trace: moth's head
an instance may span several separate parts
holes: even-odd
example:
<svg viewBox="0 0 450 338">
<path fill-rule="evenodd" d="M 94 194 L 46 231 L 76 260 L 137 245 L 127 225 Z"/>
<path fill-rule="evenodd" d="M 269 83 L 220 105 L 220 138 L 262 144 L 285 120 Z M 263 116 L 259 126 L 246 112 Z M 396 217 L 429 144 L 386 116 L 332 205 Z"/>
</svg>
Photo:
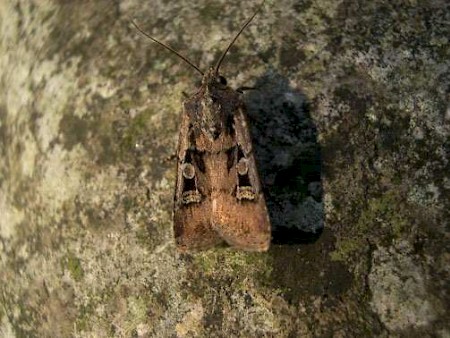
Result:
<svg viewBox="0 0 450 338">
<path fill-rule="evenodd" d="M 209 71 L 204 74 L 202 82 L 202 86 L 206 88 L 210 92 L 214 90 L 223 90 L 227 88 L 227 82 L 226 78 L 219 74 L 215 69 L 211 68 L 210 67 Z"/>
</svg>

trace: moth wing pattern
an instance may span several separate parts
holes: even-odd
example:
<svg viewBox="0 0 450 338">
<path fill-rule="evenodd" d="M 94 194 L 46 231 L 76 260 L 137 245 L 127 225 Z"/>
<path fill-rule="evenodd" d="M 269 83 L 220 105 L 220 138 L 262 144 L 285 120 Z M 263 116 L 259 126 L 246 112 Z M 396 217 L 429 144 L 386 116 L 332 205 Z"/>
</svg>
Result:
<svg viewBox="0 0 450 338">
<path fill-rule="evenodd" d="M 202 83 L 197 93 L 184 102 L 179 138 L 177 162 L 177 176 L 174 200 L 174 230 L 177 247 L 181 251 L 209 248 L 224 241 L 233 247 L 249 251 L 266 251 L 269 247 L 271 236 L 270 222 L 256 167 L 249 130 L 247 126 L 244 104 L 238 92 L 227 86 L 226 80 L 219 72 L 222 62 L 235 41 L 263 7 L 264 0 L 254 13 L 244 24 L 228 45 L 214 66 L 204 73 L 192 62 L 174 49 L 148 34 L 132 21 L 137 30 L 154 42 L 167 49 L 188 64 L 203 76 Z"/>
<path fill-rule="evenodd" d="M 245 106 L 241 102 L 233 117 L 233 126 L 235 135 L 234 164 L 229 170 L 230 180 L 235 182 L 233 191 L 226 193 L 212 190 L 212 226 L 218 233 L 230 246 L 248 251 L 265 251 L 269 248 L 271 237 L 271 227 L 264 197 L 262 191 L 252 147 L 252 143 L 245 112 Z"/>
<path fill-rule="evenodd" d="M 211 209 L 211 197 L 206 186 L 207 182 L 198 165 L 193 159 L 189 157 L 192 147 L 190 142 L 191 125 L 189 115 L 183 112 L 180 131 L 179 140 L 177 162 L 177 176 L 174 200 L 174 230 L 177 247 L 182 251 L 197 249 L 205 249 L 220 243 L 222 240 L 217 233 L 211 227 L 210 219 Z M 183 170 L 194 169 L 193 178 L 189 179 L 190 175 L 182 172 Z"/>
</svg>

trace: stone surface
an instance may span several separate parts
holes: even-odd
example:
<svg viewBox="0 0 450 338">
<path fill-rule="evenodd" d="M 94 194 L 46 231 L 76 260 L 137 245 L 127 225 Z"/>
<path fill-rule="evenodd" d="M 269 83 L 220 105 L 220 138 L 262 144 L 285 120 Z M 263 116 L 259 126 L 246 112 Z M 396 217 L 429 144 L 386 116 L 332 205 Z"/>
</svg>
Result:
<svg viewBox="0 0 450 338">
<path fill-rule="evenodd" d="M 427 283 L 426 279 L 430 272 L 425 271 L 426 265 L 422 263 L 420 258 L 415 255 L 412 247 L 406 242 L 402 242 L 387 250 L 381 247 L 373 253 L 372 269 L 369 276 L 369 282 L 370 288 L 373 294 L 372 304 L 374 311 L 378 313 L 381 319 L 390 330 L 404 330 L 408 328 L 423 327 L 436 320 L 440 312 L 443 312 L 444 306 L 439 299 L 433 299 L 433 297 L 427 290 Z"/>
<path fill-rule="evenodd" d="M 176 148 L 182 93 L 193 93 L 199 74 L 165 50 L 139 35 L 129 21 L 134 17 L 143 29 L 179 50 L 204 69 L 213 63 L 240 26 L 253 12 L 258 3 L 231 1 L 138 1 L 130 0 L 82 2 L 1 0 L 0 5 L 0 329 L 0 336 L 110 337 L 237 337 L 284 337 L 449 336 L 450 279 L 449 226 L 449 75 L 448 68 L 449 6 L 447 1 L 330 1 L 266 1 L 264 9 L 242 35 L 225 60 L 222 71 L 234 87 L 252 86 L 257 89 L 245 93 L 256 155 L 274 229 L 274 242 L 268 254 L 245 253 L 222 248 L 180 256 L 174 248 L 171 217 Z"/>
</svg>

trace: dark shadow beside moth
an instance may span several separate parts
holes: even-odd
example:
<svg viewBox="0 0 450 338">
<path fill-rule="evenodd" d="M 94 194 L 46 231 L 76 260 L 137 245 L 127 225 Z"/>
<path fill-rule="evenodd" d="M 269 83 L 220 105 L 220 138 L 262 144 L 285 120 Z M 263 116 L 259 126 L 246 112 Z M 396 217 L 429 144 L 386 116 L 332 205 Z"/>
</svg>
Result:
<svg viewBox="0 0 450 338">
<path fill-rule="evenodd" d="M 321 179 L 321 153 L 317 138 L 317 130 L 309 112 L 309 105 L 306 96 L 297 89 L 291 87 L 287 79 L 278 74 L 269 72 L 256 81 L 254 90 L 246 92 L 245 97 L 255 152 L 255 156 L 261 181 L 264 188 L 264 192 L 272 226 L 272 244 L 294 244 L 315 242 L 320 236 L 323 230 L 324 222 L 324 212 L 323 193 Z"/>
</svg>

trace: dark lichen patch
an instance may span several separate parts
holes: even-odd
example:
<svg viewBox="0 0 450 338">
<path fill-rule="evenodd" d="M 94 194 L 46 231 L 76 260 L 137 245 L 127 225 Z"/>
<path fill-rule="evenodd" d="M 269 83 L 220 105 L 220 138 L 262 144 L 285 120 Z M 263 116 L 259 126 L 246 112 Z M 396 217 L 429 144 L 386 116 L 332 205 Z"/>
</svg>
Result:
<svg viewBox="0 0 450 338">
<path fill-rule="evenodd" d="M 4 120 L 4 116 L 5 118 L 7 114 L 7 109 L 5 105 L 0 105 L 0 116 L 1 120 L 0 127 L 0 144 L 2 145 L 0 148 L 0 154 L 4 160 L 8 157 L 6 157 L 7 149 L 8 149 L 7 145 L 9 145 L 11 141 L 11 135 L 9 135 L 9 130 Z"/>
<path fill-rule="evenodd" d="M 91 207 L 87 207 L 83 204 L 78 205 L 88 219 L 88 222 L 93 229 L 97 229 L 101 227 L 103 219 L 104 219 L 100 214 L 99 210 L 95 208 Z M 106 227 L 106 224 L 103 225 Z"/>
<path fill-rule="evenodd" d="M 125 196 L 123 200 L 122 199 L 122 203 L 124 210 L 125 213 L 129 211 L 133 208 L 135 204 L 133 200 L 133 199 L 128 196 Z"/>
<path fill-rule="evenodd" d="M 286 71 L 292 71 L 296 69 L 299 65 L 306 57 L 306 53 L 296 45 L 296 41 L 289 39 L 286 44 L 283 44 L 279 52 L 279 62 L 281 67 Z"/>
<path fill-rule="evenodd" d="M 133 104 L 130 99 L 125 99 L 116 104 L 123 108 L 115 108 L 115 100 L 111 99 L 106 100 L 97 95 L 94 95 L 88 111 L 95 112 L 90 114 L 85 114 L 82 118 L 73 114 L 74 107 L 70 106 L 66 107 L 64 115 L 60 122 L 60 134 L 59 141 L 63 144 L 64 148 L 70 151 L 75 146 L 79 144 L 87 151 L 92 159 L 99 165 L 108 166 L 121 162 L 137 161 L 142 152 L 142 149 L 148 152 L 152 150 L 150 142 L 154 140 L 151 137 L 152 124 L 150 120 L 154 113 L 151 109 L 147 109 L 133 117 L 130 116 L 130 108 L 138 105 L 142 98 L 136 97 L 136 101 Z"/>
<path fill-rule="evenodd" d="M 335 243 L 334 234 L 326 227 L 323 234 L 314 244 L 286 246 L 273 245 L 269 252 L 273 258 L 272 284 L 286 303 L 290 306 L 295 317 L 308 326 L 309 330 L 318 336 L 335 336 L 337 327 L 345 327 L 346 335 L 350 332 L 352 336 L 364 336 L 370 333 L 381 331 L 381 326 L 377 318 L 370 313 L 368 300 L 360 290 L 360 282 L 355 275 L 349 271 L 347 265 L 330 260 L 329 254 L 333 250 Z"/>
<path fill-rule="evenodd" d="M 105 54 L 108 50 L 105 45 L 109 42 L 104 37 L 108 35 L 114 27 L 117 20 L 117 9 L 111 3 L 85 4 L 82 11 L 71 3 L 67 2 L 59 7 L 59 14 L 56 18 L 53 29 L 50 35 L 49 43 L 45 45 L 45 49 L 47 58 L 51 59 L 54 54 L 70 56 L 82 56 L 85 60 L 93 59 L 93 55 L 101 56 Z M 78 23 L 83 22 L 90 27 L 83 31 Z M 93 34 L 85 34 L 89 31 L 93 32 Z"/>
<path fill-rule="evenodd" d="M 328 256 L 334 246 L 334 239 L 330 230 L 325 229 L 321 237 L 314 244 L 285 246 L 274 245 L 270 251 L 273 261 L 273 267 L 271 277 L 273 285 L 279 288 L 287 302 L 291 304 L 298 304 L 298 302 L 304 300 L 313 295 L 321 296 L 326 294 L 328 296 L 339 296 L 352 287 L 352 276 L 343 264 L 330 261 Z"/>
<path fill-rule="evenodd" d="M 27 337 L 33 334 L 35 332 L 32 328 L 34 324 L 33 319 L 30 313 L 26 314 L 26 309 L 24 304 L 25 300 L 19 298 L 18 301 L 20 302 L 16 308 L 13 303 L 10 303 L 2 299 L 2 305 L 5 309 L 5 310 L 8 315 L 9 323 L 11 326 L 13 331 L 17 336 L 22 337 Z M 13 309 L 17 311 L 14 317 L 12 317 Z"/>
<path fill-rule="evenodd" d="M 88 118 L 81 118 L 72 114 L 65 114 L 60 122 L 60 132 L 62 132 L 64 136 L 63 144 L 66 149 L 70 151 L 75 145 L 80 143 L 85 144 L 87 143 L 87 136 L 89 131 L 92 127 L 92 122 L 89 121 Z"/>
<path fill-rule="evenodd" d="M 2 304 L 2 306 L 0 306 L 0 321 L 5 321 L 3 320 L 7 321 L 3 318 L 6 318 L 6 310 L 5 308 L 6 304 L 3 304 L 3 301 Z"/>
<path fill-rule="evenodd" d="M 85 115 L 81 117 L 74 114 L 74 106 L 68 105 L 65 109 L 63 116 L 60 121 L 59 127 L 60 135 L 57 141 L 61 143 L 67 151 L 71 151 L 75 146 L 80 145 L 88 152 L 91 158 L 97 163 L 103 165 L 111 165 L 117 162 L 117 149 L 112 138 L 111 115 L 105 112 L 110 108 L 111 103 L 99 98 L 94 98 L 89 110 L 95 113 Z"/>
<path fill-rule="evenodd" d="M 199 18 L 204 25 L 210 25 L 212 20 L 216 20 L 219 16 L 220 18 L 224 9 L 223 5 L 219 3 L 209 3 L 198 9 Z"/>
<path fill-rule="evenodd" d="M 17 193 L 13 195 L 12 199 L 12 203 L 18 210 L 23 209 L 27 209 L 27 208 L 32 200 L 35 199 L 35 194 L 34 190 L 35 186 L 33 179 L 31 178 L 25 179 L 25 177 L 22 181 L 18 182 L 17 187 Z"/>
<path fill-rule="evenodd" d="M 99 163 L 105 165 L 112 165 L 116 163 L 117 163 L 118 159 L 116 155 L 117 154 L 113 141 L 109 135 L 104 134 L 99 136 L 99 144 L 101 148 L 99 149 L 103 150 L 98 154 L 97 161 Z"/>
<path fill-rule="evenodd" d="M 207 313 L 204 317 L 203 320 L 206 332 L 210 332 L 212 334 L 220 332 L 223 332 L 223 323 L 226 318 L 224 318 L 224 316 L 223 312 L 221 308 L 217 306 L 213 306 L 213 304 L 209 304 L 213 311 Z M 247 306 L 250 307 L 250 305 Z"/>
<path fill-rule="evenodd" d="M 155 248 L 161 245 L 161 241 L 160 239 L 167 235 L 167 229 L 169 229 L 173 226 L 172 222 L 165 222 L 151 221 L 144 213 L 141 217 L 141 223 L 143 223 L 143 226 L 139 227 L 136 232 L 136 236 L 138 243 L 144 247 L 149 248 Z"/>
<path fill-rule="evenodd" d="M 411 47 L 416 48 L 419 46 L 424 47 L 424 43 L 431 41 L 435 32 L 440 31 L 442 23 L 437 19 L 445 9 L 425 3 L 419 3 L 404 1 L 386 3 L 382 2 L 379 3 L 375 2 L 367 3 L 362 1 L 352 2 L 353 6 L 349 6 L 347 2 L 343 2 L 338 8 L 338 13 L 335 22 L 337 25 L 336 29 L 331 32 L 334 34 L 339 34 L 347 37 L 346 42 L 346 48 L 353 47 L 366 50 L 377 46 L 382 47 Z M 435 49 L 441 51 L 442 46 L 426 43 L 427 49 L 431 50 Z M 437 25 L 434 30 L 429 28 L 431 22 Z M 358 17 L 358 20 L 351 20 L 356 17 Z M 433 57 L 437 56 L 432 54 Z"/>
<path fill-rule="evenodd" d="M 108 195 L 109 200 L 104 203 L 99 203 L 93 199 L 92 191 L 87 191 L 86 195 L 81 194 L 76 198 L 75 203 L 76 208 L 74 214 L 82 215 L 83 221 L 79 218 L 73 219 L 72 213 L 69 213 L 69 217 L 73 220 L 69 223 L 77 229 L 79 229 L 81 224 L 86 224 L 91 231 L 102 233 L 108 232 L 123 227 L 122 221 L 124 218 L 124 210 L 122 202 L 123 196 L 117 192 L 110 189 L 115 185 L 109 186 L 109 182 L 117 184 L 116 177 L 111 177 L 105 181 L 106 185 L 99 185 L 97 189 Z M 90 181 L 88 184 L 92 184 Z"/>
<path fill-rule="evenodd" d="M 18 336 L 24 337 L 43 336 L 55 335 L 60 336 L 68 336 L 72 328 L 74 315 L 73 298 L 73 290 L 69 287 L 63 290 L 56 288 L 50 292 L 45 280 L 38 280 L 34 279 L 28 286 L 27 290 L 16 294 L 13 302 L 10 302 L 5 296 L 13 290 L 8 287 L 2 288 L 1 301 L 2 307 L 5 311 L 8 321 L 13 333 Z M 40 311 L 35 311 L 37 307 Z"/>
</svg>

